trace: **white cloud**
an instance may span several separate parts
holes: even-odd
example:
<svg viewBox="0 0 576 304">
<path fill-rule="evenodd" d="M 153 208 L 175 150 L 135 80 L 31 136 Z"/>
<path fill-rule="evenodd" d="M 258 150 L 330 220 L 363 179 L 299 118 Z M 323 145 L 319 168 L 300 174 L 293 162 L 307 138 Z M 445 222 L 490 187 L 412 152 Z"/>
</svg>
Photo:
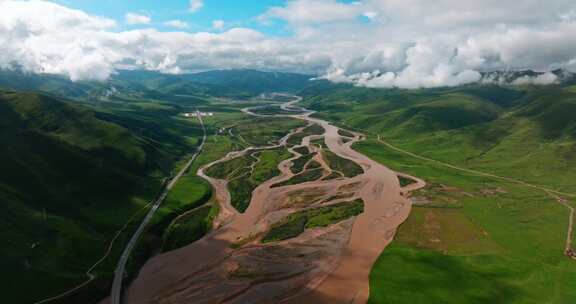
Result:
<svg viewBox="0 0 576 304">
<path fill-rule="evenodd" d="M 369 12 L 365 12 L 364 11 L 363 16 L 371 20 L 377 19 L 376 18 L 380 15 L 376 12 L 372 11 L 367 11 Z"/>
<path fill-rule="evenodd" d="M 284 7 L 272 7 L 260 18 L 265 20 L 276 18 L 283 19 L 293 24 L 309 24 L 333 21 L 349 20 L 353 19 L 362 14 L 361 8 L 356 3 L 348 4 L 342 3 L 335 0 L 290 0 Z"/>
<path fill-rule="evenodd" d="M 186 22 L 179 20 L 171 20 L 163 23 L 164 25 L 178 29 L 185 29 L 189 27 L 189 24 Z"/>
<path fill-rule="evenodd" d="M 540 0 L 522 0 L 521 3 L 495 0 L 440 0 L 436 1 L 416 0 L 367 0 L 349 5 L 327 0 L 294 0 L 282 7 L 270 10 L 260 18 L 280 18 L 290 23 L 299 39 L 313 42 L 309 47 L 319 53 L 325 45 L 333 50 L 327 51 L 331 64 L 324 77 L 333 81 L 348 82 L 374 87 L 400 87 L 409 88 L 457 85 L 478 81 L 481 77 L 480 71 L 533 69 L 543 71 L 559 68 L 566 68 L 576 72 L 576 19 L 572 18 L 573 1 L 567 0 L 547 1 L 545 7 Z M 372 20 L 377 18 L 380 22 L 361 25 L 357 19 L 358 14 Z M 322 18 L 315 18 L 318 14 L 308 14 L 307 9 L 311 11 L 327 5 L 331 8 L 322 10 Z"/>
<path fill-rule="evenodd" d="M 556 83 L 558 81 L 558 77 L 554 74 L 550 72 L 548 72 L 534 77 L 526 76 L 521 77 L 515 80 L 514 80 L 512 84 L 517 85 L 547 85 Z"/>
<path fill-rule="evenodd" d="M 193 13 L 197 12 L 202 9 L 204 5 L 204 1 L 202 0 L 190 0 L 189 5 L 189 11 Z"/>
<path fill-rule="evenodd" d="M 347 75 L 345 68 L 334 68 L 323 77 L 326 79 L 338 82 L 345 82 L 354 83 L 361 86 L 372 87 L 398 87 L 411 89 L 425 87 L 431 87 L 454 86 L 479 81 L 481 78 L 481 74 L 474 70 L 459 67 L 453 63 L 449 56 L 452 51 L 447 44 L 440 42 L 423 40 L 416 44 L 407 48 L 402 54 L 404 57 L 402 61 L 403 67 L 391 68 L 392 72 L 378 69 L 370 72 L 363 72 Z M 381 56 L 381 60 L 387 61 L 386 56 Z M 396 54 L 389 54 L 395 57 Z"/>
<path fill-rule="evenodd" d="M 149 16 L 141 14 L 130 12 L 125 14 L 125 21 L 126 23 L 131 25 L 142 24 L 148 24 L 151 22 L 151 18 Z"/>
<path fill-rule="evenodd" d="M 540 0 L 501 1 L 497 0 L 437 0 L 367 0 L 349 4 L 332 0 L 293 0 L 280 7 L 271 8 L 260 19 L 267 20 L 279 18 L 285 20 L 294 35 L 271 37 L 252 29 L 240 28 L 225 29 L 225 25 L 215 21 L 212 27 L 223 30 L 219 33 L 162 32 L 152 29 L 118 31 L 113 20 L 91 15 L 47 1 L 0 1 L 0 67 L 20 66 L 28 71 L 56 73 L 66 75 L 73 79 L 105 79 L 118 67 L 132 67 L 173 73 L 220 68 L 249 68 L 314 73 L 335 81 L 348 82 L 371 87 L 398 87 L 411 88 L 456 85 L 479 81 L 481 71 L 534 69 L 542 72 L 563 68 L 576 72 L 576 19 L 569 14 L 574 8 L 573 0 L 549 0 L 544 6 Z M 519 80 L 537 84 L 556 82 L 548 75 L 537 79 Z M 171 20 L 169 25 L 177 28 L 182 25 Z M 365 22 L 365 18 L 372 18 L 378 22 Z"/>
<path fill-rule="evenodd" d="M 214 20 L 212 23 L 212 28 L 217 30 L 221 30 L 224 29 L 225 23 L 223 20 Z"/>
<path fill-rule="evenodd" d="M 89 15 L 79 10 L 70 9 L 47 1 L 38 0 L 26 1 L 6 1 L 0 1 L 0 25 L 6 27 L 13 27 L 18 24 L 26 26 L 31 32 L 38 33 L 44 33 L 68 30 L 72 29 L 89 30 L 105 30 L 114 27 L 116 24 L 114 20 Z"/>
</svg>

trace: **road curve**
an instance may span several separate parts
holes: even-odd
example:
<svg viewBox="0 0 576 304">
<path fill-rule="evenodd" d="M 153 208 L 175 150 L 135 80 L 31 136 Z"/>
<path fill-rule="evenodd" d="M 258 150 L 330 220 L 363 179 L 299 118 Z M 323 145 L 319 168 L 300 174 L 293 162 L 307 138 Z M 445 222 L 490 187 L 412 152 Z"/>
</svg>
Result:
<svg viewBox="0 0 576 304">
<path fill-rule="evenodd" d="M 122 304 L 122 285 L 127 262 L 132 252 L 145 229 L 148 224 L 160 206 L 166 198 L 169 192 L 183 175 L 187 172 L 199 154 L 201 152 L 206 141 L 206 129 L 200 114 L 197 110 L 196 114 L 203 130 L 203 137 L 201 143 L 196 152 L 189 160 L 186 164 L 178 173 L 175 177 L 170 180 L 145 217 L 140 224 L 138 228 L 132 236 L 125 248 L 119 260 L 115 271 L 113 283 L 111 291 L 110 300 L 112 304 Z"/>
</svg>

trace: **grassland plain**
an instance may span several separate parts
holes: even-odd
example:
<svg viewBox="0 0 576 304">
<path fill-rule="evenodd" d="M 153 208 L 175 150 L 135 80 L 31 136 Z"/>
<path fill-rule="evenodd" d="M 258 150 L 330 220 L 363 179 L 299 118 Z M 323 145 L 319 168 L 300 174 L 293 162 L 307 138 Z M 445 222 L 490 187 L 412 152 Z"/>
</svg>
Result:
<svg viewBox="0 0 576 304">
<path fill-rule="evenodd" d="M 570 286 L 576 285 L 576 266 L 573 261 L 564 256 L 563 249 L 568 221 L 567 210 L 544 192 L 513 183 L 473 175 L 410 157 L 385 148 L 376 141 L 371 140 L 355 147 L 360 151 L 396 170 L 424 178 L 428 183 L 447 185 L 447 190 L 428 191 L 426 195 L 431 205 L 416 206 L 408 220 L 400 229 L 393 245 L 385 250 L 375 265 L 371 275 L 371 303 L 542 303 L 567 303 L 575 299 L 576 294 Z M 416 283 L 419 292 L 411 291 L 404 286 Z M 439 201 L 452 202 L 453 204 L 432 204 Z"/>
</svg>

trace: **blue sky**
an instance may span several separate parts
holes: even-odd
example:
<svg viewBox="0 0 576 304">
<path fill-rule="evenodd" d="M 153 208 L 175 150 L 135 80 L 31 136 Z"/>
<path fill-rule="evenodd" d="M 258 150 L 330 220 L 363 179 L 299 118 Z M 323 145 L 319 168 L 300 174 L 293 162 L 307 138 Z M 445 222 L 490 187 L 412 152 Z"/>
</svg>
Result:
<svg viewBox="0 0 576 304">
<path fill-rule="evenodd" d="M 243 27 L 252 28 L 270 35 L 284 35 L 288 33 L 285 23 L 278 20 L 265 25 L 254 19 L 265 12 L 268 8 L 285 4 L 285 0 L 204 0 L 202 8 L 195 12 L 190 12 L 190 0 L 166 0 L 162 1 L 154 0 L 57 0 L 56 2 L 71 8 L 79 9 L 91 14 L 118 20 L 119 30 L 148 27 L 154 27 L 164 31 L 170 29 L 162 24 L 171 20 L 180 20 L 189 24 L 187 31 L 215 31 L 212 27 L 212 22 L 216 20 L 224 20 L 226 28 L 235 27 Z M 151 17 L 151 23 L 147 25 L 128 25 L 124 23 L 125 14 L 130 12 L 145 15 Z"/>
</svg>

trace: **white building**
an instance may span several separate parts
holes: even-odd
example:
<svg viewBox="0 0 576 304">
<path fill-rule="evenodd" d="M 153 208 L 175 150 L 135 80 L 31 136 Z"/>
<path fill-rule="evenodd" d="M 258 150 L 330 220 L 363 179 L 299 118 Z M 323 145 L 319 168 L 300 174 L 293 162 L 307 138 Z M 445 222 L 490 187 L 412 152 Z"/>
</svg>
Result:
<svg viewBox="0 0 576 304">
<path fill-rule="evenodd" d="M 212 112 L 198 112 L 198 113 L 200 116 L 205 117 L 210 117 L 214 116 L 214 113 Z M 197 113 L 197 112 L 192 112 L 188 113 L 184 113 L 183 116 L 188 118 L 192 117 L 196 117 Z"/>
</svg>

